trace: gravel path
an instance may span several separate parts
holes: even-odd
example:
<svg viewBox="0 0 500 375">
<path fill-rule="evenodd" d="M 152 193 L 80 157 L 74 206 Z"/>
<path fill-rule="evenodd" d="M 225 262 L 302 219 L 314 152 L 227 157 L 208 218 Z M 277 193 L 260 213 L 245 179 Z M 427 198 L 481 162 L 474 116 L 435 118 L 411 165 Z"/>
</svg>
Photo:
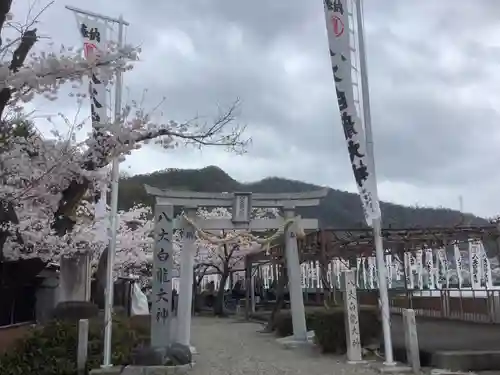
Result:
<svg viewBox="0 0 500 375">
<path fill-rule="evenodd" d="M 371 375 L 378 374 L 375 370 L 369 368 L 365 365 L 349 365 L 345 363 L 345 357 L 337 357 L 322 355 L 303 349 L 284 349 L 277 343 L 274 335 L 259 333 L 261 326 L 255 323 L 239 322 L 230 319 L 208 318 L 196 317 L 193 321 L 192 331 L 193 343 L 199 353 L 194 359 L 196 363 L 191 375 L 257 375 L 261 374 L 272 375 L 276 374 L 299 375 L 323 375 L 332 374 L 339 375 L 343 374 L 348 375 L 362 374 Z"/>
</svg>

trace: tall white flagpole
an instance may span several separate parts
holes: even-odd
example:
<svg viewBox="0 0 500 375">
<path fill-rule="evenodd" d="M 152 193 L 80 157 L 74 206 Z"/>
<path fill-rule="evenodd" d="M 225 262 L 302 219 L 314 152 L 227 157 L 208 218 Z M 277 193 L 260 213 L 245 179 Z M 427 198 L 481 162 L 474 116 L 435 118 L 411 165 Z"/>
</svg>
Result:
<svg viewBox="0 0 500 375">
<path fill-rule="evenodd" d="M 358 42 L 360 65 L 361 86 L 366 145 L 366 151 L 368 159 L 371 164 L 371 172 L 373 176 L 373 188 L 374 196 L 378 197 L 375 168 L 373 137 L 371 122 L 371 116 L 368 78 L 364 37 L 362 6 L 362 0 L 356 0 L 356 12 L 358 33 Z M 385 359 L 384 365 L 394 365 L 391 331 L 390 314 L 388 291 L 383 243 L 381 232 L 381 215 L 377 218 L 373 218 L 372 225 L 376 255 L 378 274 L 380 301 L 384 341 Z"/>
<path fill-rule="evenodd" d="M 102 367 L 108 367 L 112 366 L 111 361 L 112 312 L 113 304 L 113 289 L 114 285 L 113 280 L 114 261 L 116 249 L 118 216 L 117 212 L 118 198 L 119 163 L 118 158 L 113 158 L 111 176 L 112 181 L 111 186 L 110 219 L 110 224 L 109 245 L 107 261 L 104 321 L 105 326 L 104 333 L 104 344 L 103 363 Z M 117 44 L 118 48 L 123 47 L 124 27 L 130 24 L 122 19 L 122 15 L 118 19 L 83 10 L 70 6 L 66 6 L 66 8 L 78 14 L 118 24 L 118 39 Z M 118 70 L 116 73 L 115 94 L 114 116 L 115 126 L 121 121 L 122 87 L 122 73 Z"/>
<path fill-rule="evenodd" d="M 111 212 L 110 219 L 110 239 L 107 263 L 105 303 L 105 322 L 103 367 L 111 366 L 111 347 L 112 325 L 113 293 L 114 284 L 113 279 L 114 261 L 116 250 L 118 218 L 118 212 L 119 170 L 119 162 L 118 158 L 114 158 L 112 162 L 112 167 L 111 176 L 112 180 L 111 185 L 111 197 L 110 208 Z M 115 127 L 121 120 L 122 88 L 122 74 L 120 70 L 117 70 L 116 74 L 114 112 Z M 121 15 L 118 21 L 118 48 L 122 48 L 123 44 L 123 36 L 124 22 Z"/>
</svg>

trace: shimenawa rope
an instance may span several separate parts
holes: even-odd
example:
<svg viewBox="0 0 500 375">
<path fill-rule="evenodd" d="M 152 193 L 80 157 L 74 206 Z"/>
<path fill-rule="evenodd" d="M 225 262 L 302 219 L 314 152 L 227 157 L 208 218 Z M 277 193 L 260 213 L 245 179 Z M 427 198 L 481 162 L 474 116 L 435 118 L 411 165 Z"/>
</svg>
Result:
<svg viewBox="0 0 500 375">
<path fill-rule="evenodd" d="M 247 231 L 236 231 L 228 234 L 223 238 L 205 231 L 198 226 L 196 222 L 184 214 L 183 217 L 195 230 L 195 234 L 198 239 L 206 241 L 216 246 L 235 244 L 241 244 L 249 246 L 253 243 L 259 244 L 268 253 L 272 242 L 280 237 L 291 225 L 296 224 L 297 229 L 296 231 L 297 238 L 302 238 L 306 236 L 303 229 L 300 225 L 300 216 L 285 220 L 282 226 L 275 231 L 275 233 L 267 237 L 262 238 L 254 235 Z"/>
</svg>

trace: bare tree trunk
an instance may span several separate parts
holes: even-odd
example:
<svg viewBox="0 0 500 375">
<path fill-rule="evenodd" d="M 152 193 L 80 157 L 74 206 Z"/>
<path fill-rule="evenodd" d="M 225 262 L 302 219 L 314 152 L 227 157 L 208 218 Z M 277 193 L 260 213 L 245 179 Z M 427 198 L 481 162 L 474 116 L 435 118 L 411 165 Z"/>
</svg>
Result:
<svg viewBox="0 0 500 375">
<path fill-rule="evenodd" d="M 229 266 L 228 264 L 224 264 L 223 272 L 222 275 L 217 293 L 215 302 L 214 307 L 214 314 L 218 316 L 223 316 L 225 315 L 224 306 L 224 301 L 225 285 L 230 273 Z"/>
<path fill-rule="evenodd" d="M 193 314 L 200 311 L 201 306 L 200 303 L 200 286 L 204 276 L 205 276 L 206 268 L 205 271 L 200 275 L 202 276 L 197 277 L 196 271 L 193 271 L 193 281 L 192 302 L 192 312 Z"/>
</svg>

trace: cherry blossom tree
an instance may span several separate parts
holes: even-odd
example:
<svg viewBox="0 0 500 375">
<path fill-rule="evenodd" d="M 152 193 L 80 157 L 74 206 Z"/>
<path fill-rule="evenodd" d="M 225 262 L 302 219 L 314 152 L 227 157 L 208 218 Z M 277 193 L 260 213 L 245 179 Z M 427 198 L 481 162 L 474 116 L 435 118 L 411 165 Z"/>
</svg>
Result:
<svg viewBox="0 0 500 375">
<path fill-rule="evenodd" d="M 92 202 L 97 188 L 108 175 L 102 171 L 117 157 L 121 158 L 151 140 L 169 150 L 183 144 L 197 147 L 219 146 L 235 152 L 243 152 L 248 141 L 242 138 L 244 127 L 232 126 L 239 103 L 234 103 L 228 110 L 220 113 L 213 122 L 206 122 L 199 118 L 180 123 L 149 113 L 135 102 L 124 107 L 121 116 L 102 126 L 102 131 L 92 133 L 82 142 L 76 143 L 74 135 L 77 128 L 82 128 L 85 121 L 78 125 L 71 124 L 69 135 L 56 134 L 50 139 L 42 137 L 35 127 L 26 127 L 29 131 L 19 134 L 19 117 L 24 104 L 39 96 L 43 96 L 50 100 L 57 100 L 58 89 L 69 82 L 77 92 L 75 100 L 80 101 L 86 97 L 84 84 L 92 69 L 99 67 L 105 76 L 112 77 L 116 71 L 127 71 L 133 67 L 130 63 L 137 60 L 140 50 L 131 46 L 125 46 L 119 49 L 113 44 L 97 59 L 89 61 L 82 57 L 81 50 L 62 48 L 58 51 L 47 50 L 38 54 L 32 51 L 36 43 L 41 43 L 37 33 L 37 16 L 24 25 L 18 25 L 10 12 L 12 0 L 0 1 L 0 30 L 2 38 L 6 29 L 13 28 L 19 31 L 19 36 L 12 40 L 5 38 L 0 39 L 0 57 L 0 65 L 0 255 L 10 257 L 44 257 L 48 259 L 58 255 L 64 248 L 73 249 L 79 242 L 74 238 L 80 227 L 89 229 L 88 223 L 83 224 L 81 212 L 89 209 L 85 202 Z M 83 236 L 90 236 L 89 231 L 82 231 Z M 84 243 L 93 243 L 89 238 Z"/>
<path fill-rule="evenodd" d="M 247 233 L 240 230 L 223 230 L 216 233 L 201 235 L 203 232 L 197 231 L 198 240 L 197 243 L 197 252 L 195 260 L 195 274 L 205 273 L 208 271 L 214 271 L 220 275 L 220 281 L 216 296 L 214 311 L 215 315 L 224 315 L 223 303 L 224 297 L 224 289 L 231 272 L 242 269 L 245 256 L 251 253 L 263 251 L 262 245 L 258 243 L 250 237 L 241 234 Z M 211 210 L 203 209 L 199 209 L 197 215 L 207 219 L 230 219 L 232 215 L 230 211 L 225 208 L 216 208 Z M 271 209 L 253 209 L 252 217 L 261 219 L 274 218 L 278 216 L 277 210 Z"/>
</svg>

